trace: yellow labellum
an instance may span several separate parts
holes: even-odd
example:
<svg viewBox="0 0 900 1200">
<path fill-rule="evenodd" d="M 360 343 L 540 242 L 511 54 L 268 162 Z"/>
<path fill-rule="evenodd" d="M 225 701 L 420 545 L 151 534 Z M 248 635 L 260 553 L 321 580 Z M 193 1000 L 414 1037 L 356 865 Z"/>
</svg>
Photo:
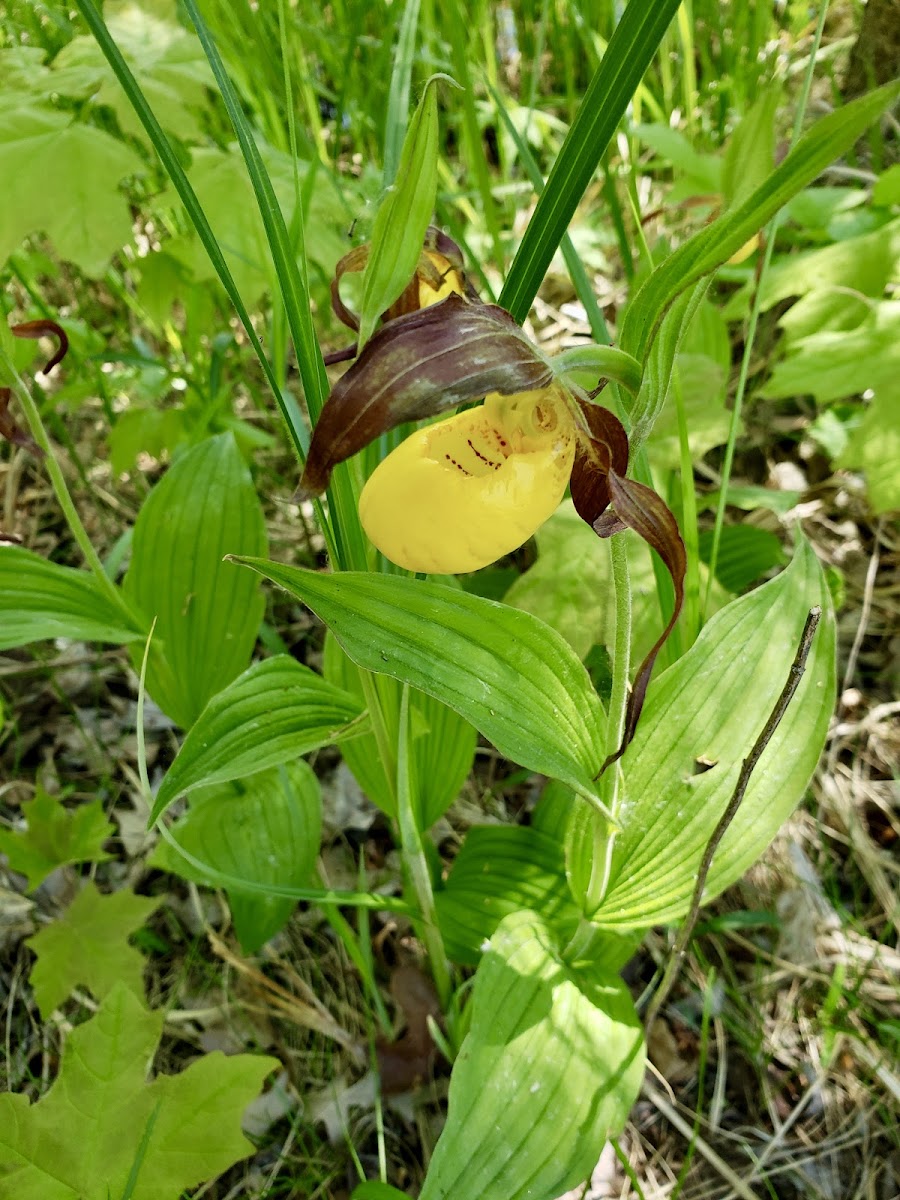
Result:
<svg viewBox="0 0 900 1200">
<path fill-rule="evenodd" d="M 420 272 L 418 276 L 419 308 L 425 308 L 437 303 L 454 293 L 462 295 L 465 291 L 464 281 L 459 270 L 453 267 L 447 258 L 435 251 L 425 250 L 425 255 L 435 270 L 435 282 L 440 281 L 436 288 Z"/>
<path fill-rule="evenodd" d="M 489 395 L 482 406 L 421 429 L 407 439 L 382 462 L 369 479 L 360 498 L 360 519 L 369 538 L 388 559 L 408 570 L 429 573 L 461 573 L 477 570 L 519 547 L 555 511 L 565 491 L 572 468 L 575 446 L 575 427 L 561 390 L 554 387 L 510 396 Z"/>
</svg>

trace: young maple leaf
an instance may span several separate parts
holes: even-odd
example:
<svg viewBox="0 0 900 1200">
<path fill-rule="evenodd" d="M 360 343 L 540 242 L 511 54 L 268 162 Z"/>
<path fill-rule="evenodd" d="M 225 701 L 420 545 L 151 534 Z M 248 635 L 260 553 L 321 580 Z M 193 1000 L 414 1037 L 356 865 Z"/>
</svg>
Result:
<svg viewBox="0 0 900 1200">
<path fill-rule="evenodd" d="M 33 799 L 21 806 L 27 821 L 27 829 L 23 831 L 0 829 L 0 852 L 6 855 L 11 869 L 27 876 L 29 892 L 35 890 L 51 872 L 61 866 L 85 861 L 100 862 L 112 857 L 102 849 L 103 843 L 116 833 L 114 826 L 106 819 L 100 799 L 69 810 L 57 799 L 39 788 Z"/>
<path fill-rule="evenodd" d="M 124 983 L 138 996 L 143 994 L 143 959 L 139 951 L 128 944 L 127 938 L 143 925 L 151 913 L 161 903 L 161 898 L 140 897 L 127 890 L 103 896 L 90 881 L 61 916 L 28 940 L 26 944 L 37 954 L 38 960 L 31 972 L 30 980 L 40 1012 L 45 1019 L 63 1002 L 77 985 L 86 985 L 99 1000 L 107 996 L 118 982 Z"/>
<path fill-rule="evenodd" d="M 107 1200 L 128 1194 L 132 1200 L 177 1200 L 182 1192 L 216 1176 L 253 1152 L 253 1145 L 241 1134 L 241 1113 L 258 1093 L 265 1076 L 279 1063 L 264 1056 L 207 1054 L 177 1075 L 162 1075 L 148 1082 L 148 1068 L 163 1028 L 164 1012 L 149 1012 L 127 986 L 117 983 L 94 1018 L 74 1030 L 65 1042 L 59 1076 L 45 1096 L 32 1105 L 23 1095 L 0 1094 L 0 1195 L 26 1200 Z"/>
</svg>

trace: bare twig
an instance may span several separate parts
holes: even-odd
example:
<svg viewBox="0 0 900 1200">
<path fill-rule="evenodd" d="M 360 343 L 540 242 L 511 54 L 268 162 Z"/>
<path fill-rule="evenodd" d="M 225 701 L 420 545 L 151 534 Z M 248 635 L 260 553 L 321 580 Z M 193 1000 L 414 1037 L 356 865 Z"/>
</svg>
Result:
<svg viewBox="0 0 900 1200">
<path fill-rule="evenodd" d="M 687 918 L 679 932 L 659 986 L 647 1010 L 645 1029 L 648 1037 L 654 1023 L 673 986 L 700 911 L 704 889 L 714 856 L 744 797 L 753 771 L 781 721 L 801 681 L 814 635 L 821 616 L 821 608 L 815 605 L 808 613 L 797 651 L 784 686 L 776 704 L 748 756 L 744 760 L 733 794 L 705 848 L 700 864 Z"/>
</svg>

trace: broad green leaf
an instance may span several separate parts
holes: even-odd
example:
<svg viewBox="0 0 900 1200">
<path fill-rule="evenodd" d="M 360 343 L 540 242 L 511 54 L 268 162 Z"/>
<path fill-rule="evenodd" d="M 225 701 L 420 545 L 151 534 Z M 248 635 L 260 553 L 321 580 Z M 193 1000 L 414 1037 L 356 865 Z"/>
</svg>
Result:
<svg viewBox="0 0 900 1200">
<path fill-rule="evenodd" d="M 762 508 L 783 515 L 795 507 L 800 500 L 802 492 L 793 490 L 783 490 L 753 485 L 732 485 L 728 487 L 727 504 L 747 511 L 752 511 Z M 698 497 L 698 506 L 702 509 L 715 509 L 718 505 L 720 494 L 718 490 Z"/>
<path fill-rule="evenodd" d="M 697 152 L 685 134 L 664 124 L 637 125 L 633 132 L 637 138 L 673 167 L 678 175 L 683 177 L 670 193 L 669 202 L 674 203 L 688 196 L 708 195 L 712 201 L 722 190 L 723 164 L 717 156 Z"/>
<path fill-rule="evenodd" d="M 25 942 L 38 956 L 30 978 L 38 1006 L 45 1020 L 67 998 L 77 985 L 87 986 L 97 999 L 104 999 L 118 982 L 123 982 L 138 998 L 143 996 L 143 956 L 126 940 L 140 928 L 161 902 L 162 897 L 142 897 L 124 889 L 108 895 L 101 894 L 92 882 L 87 882 L 65 912 Z"/>
<path fill-rule="evenodd" d="M 644 1069 L 644 1041 L 631 998 L 622 980 L 587 963 L 574 968 L 563 961 L 552 933 L 538 915 L 524 910 L 506 917 L 494 934 L 476 975 L 472 999 L 472 1024 L 452 1070 L 447 1123 L 435 1149 L 421 1194 L 421 1200 L 476 1197 L 480 1200 L 553 1200 L 588 1178 L 608 1137 L 621 1132 L 639 1089 Z"/>
<path fill-rule="evenodd" d="M 542 919 L 559 934 L 573 932 L 579 916 L 566 883 L 564 854 L 559 841 L 531 827 L 513 826 L 475 826 L 468 831 L 462 849 L 454 862 L 445 888 L 434 894 L 441 934 L 448 954 L 455 961 L 469 965 L 477 965 L 484 945 L 504 917 L 525 907 L 541 913 Z"/>
<path fill-rule="evenodd" d="M 371 1180 L 363 1183 L 354 1189 L 351 1200 L 409 1200 L 408 1195 L 391 1186 L 376 1180 Z"/>
<path fill-rule="evenodd" d="M 599 66 L 585 94 L 543 190 L 506 279 L 499 302 L 520 322 L 524 320 L 563 236 L 627 108 L 659 48 L 666 31 L 679 6 L 679 0 L 658 0 L 651 4 L 636 3 L 627 5 L 614 31 Z M 642 361 L 644 354 L 634 355 Z"/>
<path fill-rule="evenodd" d="M 781 542 L 776 535 L 767 530 L 744 524 L 723 526 L 716 565 L 716 579 L 732 594 L 739 594 L 768 570 L 786 561 Z M 699 538 L 699 552 L 701 560 L 708 565 L 710 559 L 713 539 L 713 531 L 704 531 Z"/>
<path fill-rule="evenodd" d="M 235 147 L 226 150 L 205 146 L 193 149 L 187 176 L 218 239 L 233 277 L 241 293 L 248 302 L 253 302 L 271 288 L 274 276 L 269 244 L 245 165 Z M 343 213 L 337 210 L 327 185 L 315 188 L 306 219 L 306 233 L 311 261 L 329 278 L 347 248 L 339 233 Z M 262 144 L 259 152 L 270 176 L 273 189 L 285 220 L 290 220 L 294 207 L 293 165 L 288 155 Z M 185 238 L 167 244 L 167 250 L 177 261 L 190 270 L 196 280 L 213 280 L 216 272 L 199 240 Z M 309 166 L 302 162 L 299 166 L 302 183 Z M 167 193 L 170 203 L 175 198 Z"/>
<path fill-rule="evenodd" d="M 429 829 L 455 800 L 471 768 L 477 739 L 476 729 L 456 712 L 428 695 L 415 691 L 410 694 L 410 767 L 413 802 L 420 829 Z M 386 813 L 396 817 L 395 783 L 387 778 L 374 735 L 366 733 L 342 745 L 343 756 L 366 795 Z M 325 649 L 324 668 L 326 677 L 364 702 L 363 686 L 359 670 L 329 632 Z M 382 675 L 374 679 L 388 736 L 395 745 L 399 732 L 401 684 L 388 676 Z"/>
<path fill-rule="evenodd" d="M 112 857 L 102 849 L 102 843 L 115 834 L 115 827 L 106 819 L 101 798 L 72 809 L 65 808 L 58 798 L 51 796 L 39 787 L 33 799 L 21 805 L 28 829 L 20 832 L 0 827 L 0 851 L 6 855 L 10 869 L 27 876 L 29 892 L 35 890 L 51 872 L 61 866 L 85 861 L 102 862 Z"/>
<path fill-rule="evenodd" d="M 69 114 L 34 105 L 13 110 L 0 109 L 0 176 L 4 181 L 3 203 L 0 207 L 0 266 L 18 249 L 26 236 L 43 232 L 53 243 L 58 256 L 75 264 L 89 277 L 101 277 L 113 255 L 132 240 L 132 221 L 127 201 L 119 186 L 125 177 L 144 170 L 144 163 L 132 149 L 95 127 L 73 122 Z"/>
<path fill-rule="evenodd" d="M 718 363 L 706 355 L 680 352 L 675 360 L 688 434 L 688 442 L 693 460 L 699 460 L 708 450 L 727 442 L 731 415 L 726 406 L 727 374 Z M 668 402 L 654 423 L 652 433 L 647 442 L 647 453 L 653 467 L 660 470 L 676 470 L 680 464 L 680 449 L 678 411 L 674 402 Z"/>
<path fill-rule="evenodd" d="M 900 219 L 890 222 L 875 231 L 815 250 L 786 256 L 767 271 L 760 287 L 761 311 L 766 311 L 792 297 L 801 297 L 778 322 L 792 341 L 820 331 L 826 325 L 831 329 L 854 328 L 869 309 L 865 296 L 880 300 L 889 281 L 896 277 L 900 263 Z M 753 287 L 749 286 L 735 294 L 723 311 L 728 319 L 739 319 L 749 312 Z"/>
<path fill-rule="evenodd" d="M 130 567 L 124 583 L 126 593 L 146 616 L 157 621 L 147 676 L 147 689 L 162 709 L 181 726 L 189 729 L 210 699 L 247 667 L 265 604 L 259 588 L 231 563 L 223 561 L 224 554 L 263 553 L 266 547 L 265 523 L 253 483 L 231 434 L 222 434 L 191 449 L 171 467 L 143 504 L 135 525 Z"/>
<path fill-rule="evenodd" d="M 46 1094 L 33 1105 L 22 1095 L 0 1095 L 0 1189 L 17 1200 L 108 1200 L 128 1196 L 130 1200 L 178 1200 L 185 1190 L 216 1177 L 255 1149 L 240 1131 L 242 1112 L 259 1091 L 264 1077 L 279 1063 L 263 1056 L 206 1054 L 178 1075 L 161 1075 L 148 1083 L 148 1068 L 162 1032 L 164 1011 L 149 1012 L 123 983 L 115 987 L 92 1019 L 71 1031 L 66 1038 L 59 1075 Z M 140 1158 L 135 1187 L 127 1190 L 132 1168 Z"/>
<path fill-rule="evenodd" d="M 810 394 L 823 403 L 871 390 L 877 396 L 882 396 L 888 405 L 896 408 L 898 393 L 897 381 L 900 377 L 900 299 L 874 304 L 865 320 L 856 328 L 849 331 L 823 330 L 793 342 L 785 360 L 777 365 L 770 378 L 760 389 L 761 395 L 774 399 Z"/>
<path fill-rule="evenodd" d="M 256 559 L 239 560 L 301 599 L 321 618 L 353 661 L 365 669 L 389 675 L 442 701 L 466 718 L 509 759 L 525 767 L 563 780 L 578 790 L 594 795 L 593 777 L 601 762 L 604 718 L 600 702 L 581 663 L 559 635 L 529 615 L 444 585 L 398 577 L 347 572 L 327 575 Z"/>
<path fill-rule="evenodd" d="M 740 121 L 729 141 L 722 168 L 721 189 L 728 207 L 737 207 L 758 187 L 766 183 L 774 168 L 776 145 L 776 116 L 781 97 L 779 86 L 769 86 L 761 94 Z"/>
<path fill-rule="evenodd" d="M 563 636 L 582 661 L 594 644 L 605 641 L 612 590 L 608 548 L 599 541 L 596 534 L 575 511 L 571 501 L 565 501 L 536 534 L 538 557 L 536 563 L 514 581 L 504 598 L 506 603 L 533 614 Z"/>
<path fill-rule="evenodd" d="M 176 798 L 198 787 L 236 780 L 274 766 L 295 761 L 299 756 L 357 733 L 356 729 L 346 727 L 359 718 L 364 708 L 356 697 L 330 683 L 284 654 L 256 663 L 210 699 L 187 736 L 156 797 L 151 818 L 154 822 Z"/>
<path fill-rule="evenodd" d="M 133 407 L 120 414 L 109 432 L 110 464 L 115 475 L 132 470 L 140 453 L 145 453 L 159 459 L 165 451 L 172 451 L 185 434 L 185 411 L 179 407 L 166 409 Z"/>
<path fill-rule="evenodd" d="M 614 595 L 609 552 L 589 526 L 576 514 L 570 500 L 566 500 L 536 534 L 538 561 L 514 581 L 504 595 L 504 602 L 531 614 L 557 631 L 583 660 L 594 645 L 612 646 L 614 637 Z M 623 538 L 627 547 L 633 605 L 632 628 L 632 657 L 635 662 L 641 662 L 660 633 L 660 611 L 651 557 L 647 546 L 629 530 L 616 536 Z M 716 609 L 728 599 L 717 587 L 710 602 Z"/>
<path fill-rule="evenodd" d="M 20 547 L 0 545 L 0 650 L 48 639 L 63 638 L 116 643 L 132 642 L 146 637 L 146 632 L 131 626 L 124 612 L 115 606 L 90 573 L 61 566 Z"/>
<path fill-rule="evenodd" d="M 705 895 L 710 899 L 734 882 L 760 855 L 803 796 L 822 749 L 835 699 L 835 626 L 828 586 L 811 547 L 800 539 L 792 564 L 779 577 L 727 606 L 710 620 L 689 652 L 651 684 L 641 722 L 625 763 L 625 797 L 611 854 L 607 889 L 594 918 L 603 927 L 627 930 L 676 920 L 686 913 L 703 849 L 734 790 L 742 763 L 768 719 L 787 678 L 809 607 L 821 604 L 823 613 L 802 681 L 782 721 L 756 767 L 741 806 L 714 859 Z"/>
<path fill-rule="evenodd" d="M 885 207 L 900 203 L 900 164 L 894 164 L 880 175 L 872 193 L 872 200 L 873 204 Z"/>
<path fill-rule="evenodd" d="M 900 81 L 875 90 L 846 105 L 817 122 L 762 185 L 735 208 L 731 209 L 689 239 L 655 269 L 641 287 L 628 307 L 620 334 L 620 347 L 640 360 L 644 358 L 662 319 L 673 301 L 694 283 L 708 275 L 734 255 L 790 198 L 811 182 L 836 158 L 849 149 L 900 93 Z"/>
<path fill-rule="evenodd" d="M 195 858 L 224 873 L 256 883 L 295 886 L 308 885 L 319 852 L 321 836 L 321 796 L 318 780 L 309 766 L 302 760 L 289 765 L 264 771 L 238 782 L 203 789 L 192 796 L 188 811 L 172 828 L 178 843 Z M 293 899 L 227 889 L 237 935 L 245 953 L 252 954 L 283 928 L 296 904 Z M 169 842 L 159 843 L 153 864 L 202 884 L 210 881 L 181 856 Z"/>
<path fill-rule="evenodd" d="M 382 202 L 374 221 L 370 252 L 363 280 L 358 344 L 361 349 L 370 338 L 382 313 L 400 296 L 414 274 L 435 206 L 437 184 L 438 140 L 437 77 L 433 77 L 426 83 L 423 95 L 406 134 L 395 181 Z"/>
<path fill-rule="evenodd" d="M 879 513 L 900 509 L 900 409 L 897 392 L 885 390 L 877 393 L 866 410 L 861 423 L 851 437 L 849 443 L 838 460 L 840 466 L 860 468 L 865 471 L 872 510 Z"/>
<path fill-rule="evenodd" d="M 108 16 L 108 27 L 163 127 L 183 140 L 199 140 L 204 132 L 197 111 L 210 106 L 209 91 L 215 84 L 198 39 L 176 23 L 160 20 L 133 2 L 119 12 Z M 93 37 L 85 34 L 75 38 L 60 50 L 53 61 L 49 87 L 65 95 L 71 94 L 81 80 L 92 74 L 96 85 L 92 98 L 93 103 L 113 108 L 120 128 L 130 136 L 145 137 L 143 128 L 122 91 L 114 73 Z"/>
</svg>

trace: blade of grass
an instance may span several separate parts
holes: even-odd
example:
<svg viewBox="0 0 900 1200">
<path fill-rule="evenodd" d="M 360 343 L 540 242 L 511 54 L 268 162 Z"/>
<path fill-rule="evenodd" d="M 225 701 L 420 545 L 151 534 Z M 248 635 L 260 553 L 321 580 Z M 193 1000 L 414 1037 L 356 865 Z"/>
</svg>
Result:
<svg viewBox="0 0 900 1200">
<path fill-rule="evenodd" d="M 195 0 L 184 1 L 221 92 L 243 155 L 258 204 L 278 280 L 311 422 L 315 423 L 327 397 L 329 386 L 310 308 L 307 262 L 301 207 L 294 214 L 295 239 L 289 234 L 280 206 L 251 129 L 220 56 Z M 318 518 L 327 542 L 329 553 L 335 566 L 365 568 L 366 546 L 357 515 L 357 492 L 351 470 L 345 469 L 335 473 L 329 492 L 329 518 L 318 504 Z"/>
<path fill-rule="evenodd" d="M 774 215 L 766 232 L 762 264 L 757 280 L 756 291 L 747 329 L 738 382 L 732 410 L 720 485 L 720 495 L 716 510 L 712 544 L 708 568 L 708 575 L 702 614 L 704 618 L 708 611 L 718 558 L 729 485 L 743 405 L 758 322 L 762 307 L 763 286 L 773 254 L 777 231 L 781 216 L 781 209 Z M 820 9 L 807 69 L 797 107 L 791 141 L 791 150 L 800 138 L 811 89 L 818 48 L 821 43 L 829 0 L 824 0 Z"/>
<path fill-rule="evenodd" d="M 560 245 L 569 275 L 578 297 L 586 313 L 594 341 L 600 344 L 609 344 L 611 340 L 609 331 L 586 271 L 569 235 L 566 231 L 562 236 Z M 521 161 L 536 193 L 540 196 L 544 189 L 544 181 L 539 168 L 524 137 L 520 135 L 498 91 L 488 84 L 498 112 L 517 149 Z"/>
<path fill-rule="evenodd" d="M 394 65 L 390 84 L 384 136 L 383 184 L 386 189 L 394 182 L 400 160 L 403 142 L 409 119 L 411 79 L 416 46 L 416 39 L 420 5 L 420 0 L 407 0 L 399 27 Z"/>
<path fill-rule="evenodd" d="M 502 274 L 505 258 L 497 205 L 493 195 L 489 170 L 483 146 L 475 103 L 467 49 L 468 23 L 464 9 L 457 0 L 450 0 L 447 9 L 446 33 L 450 42 L 454 76 L 463 89 L 463 137 L 469 169 L 474 176 L 481 199 L 484 220 L 490 237 L 495 264 Z"/>
<path fill-rule="evenodd" d="M 158 122 L 133 74 L 129 68 L 92 0 L 76 0 L 77 7 L 102 51 L 139 119 L 177 192 L 223 286 L 239 317 L 285 420 L 299 459 L 303 462 L 308 444 L 308 432 L 302 424 L 297 424 L 285 405 L 279 385 L 211 227 L 175 151 Z"/>
<path fill-rule="evenodd" d="M 658 0 L 654 4 L 630 3 L 625 9 L 554 164 L 507 277 L 499 302 L 519 321 L 524 320 L 558 245 L 642 78 L 648 68 L 678 6 L 678 0 Z"/>
<path fill-rule="evenodd" d="M 295 255 L 283 215 L 251 128 L 215 43 L 195 0 L 183 0 L 215 77 L 243 155 L 259 208 L 280 286 L 311 421 L 319 415 L 328 391 L 328 383 L 309 304 L 309 288 L 302 221 L 298 223 L 298 251 Z"/>
</svg>

